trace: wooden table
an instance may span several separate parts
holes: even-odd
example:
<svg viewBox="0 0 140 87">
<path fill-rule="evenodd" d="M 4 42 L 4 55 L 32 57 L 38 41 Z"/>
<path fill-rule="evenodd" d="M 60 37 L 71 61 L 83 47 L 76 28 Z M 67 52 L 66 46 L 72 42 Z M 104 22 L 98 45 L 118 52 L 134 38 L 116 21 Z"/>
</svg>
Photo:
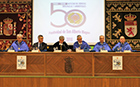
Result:
<svg viewBox="0 0 140 87">
<path fill-rule="evenodd" d="M 133 53 L 113 53 L 115 52 L 104 53 L 86 52 L 82 53 L 70 52 L 72 53 L 64 52 L 60 53 L 46 52 L 39 53 L 25 52 L 13 53 L 1 52 L 0 55 L 0 87 L 52 87 L 140 87 L 140 76 L 139 78 L 140 72 L 140 54 L 139 52 Z M 123 70 L 112 70 L 112 56 L 122 56 L 123 58 Z M 17 60 L 17 56 L 26 56 L 27 58 L 27 69 L 25 70 L 17 70 L 16 68 Z"/>
<path fill-rule="evenodd" d="M 71 52 L 71 53 L 66 52 L 58 53 L 51 52 L 35 53 L 30 52 L 18 53 L 14 52 L 16 53 L 1 52 L 0 55 L 0 75 L 19 75 L 38 76 L 139 76 L 140 74 L 140 54 L 139 52 L 133 53 L 116 53 L 112 52 L 106 53 L 86 52 L 82 53 Z M 112 56 L 122 56 L 123 58 L 123 70 L 112 70 Z M 21 56 L 19 55 L 27 56 L 27 69 L 25 70 L 17 70 L 16 68 L 17 60 L 17 56 Z"/>
</svg>

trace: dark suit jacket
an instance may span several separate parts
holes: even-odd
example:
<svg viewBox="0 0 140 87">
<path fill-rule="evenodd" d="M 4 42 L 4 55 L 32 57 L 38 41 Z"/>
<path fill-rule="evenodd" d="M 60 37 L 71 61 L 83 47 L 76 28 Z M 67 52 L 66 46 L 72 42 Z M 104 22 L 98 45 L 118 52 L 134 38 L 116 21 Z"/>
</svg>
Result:
<svg viewBox="0 0 140 87">
<path fill-rule="evenodd" d="M 41 46 L 39 49 L 42 53 L 42 51 L 47 51 L 47 44 L 43 42 L 42 41 Z M 38 47 L 38 42 L 36 43 L 34 43 L 33 47 L 36 47 L 34 48 Z"/>
<path fill-rule="evenodd" d="M 62 49 L 62 51 L 66 51 L 70 48 L 69 47 L 66 42 L 63 42 Z M 58 50 L 60 50 L 60 48 L 59 41 L 57 42 L 52 46 L 54 47 L 58 47 Z"/>
</svg>

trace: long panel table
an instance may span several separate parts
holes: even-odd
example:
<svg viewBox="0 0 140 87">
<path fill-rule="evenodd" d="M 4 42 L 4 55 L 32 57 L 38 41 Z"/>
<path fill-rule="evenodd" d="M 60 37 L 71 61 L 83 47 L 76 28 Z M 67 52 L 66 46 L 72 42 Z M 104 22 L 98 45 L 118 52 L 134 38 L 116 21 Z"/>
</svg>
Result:
<svg viewBox="0 0 140 87">
<path fill-rule="evenodd" d="M 11 53 L 5 52 L 1 52 L 0 55 L 0 87 L 52 87 L 140 87 L 140 76 L 139 78 L 140 72 L 140 54 L 139 52 L 133 53 L 113 53 L 115 52 L 104 53 L 86 52 L 82 53 L 70 52 L 72 53 L 64 52 L 60 53 L 46 52 L 39 53 L 25 52 L 21 52 L 15 53 L 17 52 Z M 115 56 L 122 56 L 123 68 L 122 70 L 113 70 L 112 67 L 112 57 Z M 23 70 L 18 70 L 17 67 L 17 56 L 26 56 L 27 60 L 27 69 Z"/>
<path fill-rule="evenodd" d="M 11 53 L 1 52 L 0 55 L 0 75 L 16 75 L 41 76 L 139 76 L 140 74 L 140 54 L 139 52 L 133 53 L 116 53 L 112 52 L 108 53 L 100 53 L 90 52 L 78 53 L 74 52 L 68 53 L 69 52 L 55 53 L 51 52 L 37 53 L 28 52 L 20 53 Z M 123 69 L 121 70 L 113 70 L 112 67 L 112 57 L 114 56 L 122 56 L 123 64 Z M 27 69 L 25 70 L 18 70 L 16 69 L 17 61 L 17 56 L 26 56 L 27 58 Z"/>
</svg>

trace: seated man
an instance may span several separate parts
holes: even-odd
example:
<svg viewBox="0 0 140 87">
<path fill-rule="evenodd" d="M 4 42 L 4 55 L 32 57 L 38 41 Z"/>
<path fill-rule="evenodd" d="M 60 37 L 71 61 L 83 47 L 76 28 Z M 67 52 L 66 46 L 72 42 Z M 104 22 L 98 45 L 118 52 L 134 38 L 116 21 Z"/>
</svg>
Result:
<svg viewBox="0 0 140 87">
<path fill-rule="evenodd" d="M 27 45 L 22 39 L 23 36 L 21 34 L 17 34 L 17 40 L 13 42 L 11 46 L 10 45 L 10 50 L 12 47 L 12 49 L 16 51 L 14 52 L 24 51 L 28 52 L 29 50 L 28 46 Z"/>
<path fill-rule="evenodd" d="M 130 45 L 126 42 L 125 41 L 125 37 L 123 36 L 120 37 L 120 42 L 119 42 L 111 49 L 114 51 L 119 51 L 124 52 L 124 50 L 131 50 L 132 52 L 132 49 Z"/>
<path fill-rule="evenodd" d="M 47 50 L 47 44 L 43 42 L 43 35 L 38 35 L 38 42 L 34 43 L 33 45 L 33 49 L 38 49 L 40 53 L 41 52 L 46 52 Z"/>
<path fill-rule="evenodd" d="M 80 35 L 77 36 L 77 41 L 75 42 L 73 46 L 73 50 L 76 50 L 76 48 L 83 49 L 91 49 L 91 47 L 84 41 L 82 41 L 82 36 Z"/>
<path fill-rule="evenodd" d="M 102 35 L 99 37 L 100 41 L 101 42 L 99 42 L 95 45 L 93 50 L 95 50 L 95 52 L 100 52 L 102 50 L 112 51 L 111 50 L 109 46 L 105 41 L 104 43 L 104 36 Z"/>
<path fill-rule="evenodd" d="M 53 46 L 54 49 L 59 50 L 71 52 L 70 51 L 69 49 L 70 49 L 66 42 L 64 40 L 64 36 L 60 36 L 59 39 L 60 40 L 56 42 Z"/>
</svg>

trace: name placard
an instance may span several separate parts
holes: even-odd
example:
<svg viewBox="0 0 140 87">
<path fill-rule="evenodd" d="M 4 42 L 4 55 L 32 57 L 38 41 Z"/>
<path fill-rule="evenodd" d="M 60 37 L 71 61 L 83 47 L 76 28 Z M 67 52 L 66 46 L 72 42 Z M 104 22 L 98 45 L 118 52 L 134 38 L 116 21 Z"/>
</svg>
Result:
<svg viewBox="0 0 140 87">
<path fill-rule="evenodd" d="M 81 49 L 76 48 L 76 52 L 85 52 L 83 51 L 85 50 Z"/>
<path fill-rule="evenodd" d="M 99 52 L 109 52 L 106 50 L 102 50 Z"/>
<path fill-rule="evenodd" d="M 62 50 L 54 50 L 54 52 L 62 52 Z"/>
<path fill-rule="evenodd" d="M 39 52 L 39 50 L 33 50 L 30 52 Z"/>
<path fill-rule="evenodd" d="M 6 52 L 15 52 L 15 50 L 9 50 Z"/>
<path fill-rule="evenodd" d="M 124 50 L 124 52 L 131 52 L 131 50 Z"/>
</svg>

